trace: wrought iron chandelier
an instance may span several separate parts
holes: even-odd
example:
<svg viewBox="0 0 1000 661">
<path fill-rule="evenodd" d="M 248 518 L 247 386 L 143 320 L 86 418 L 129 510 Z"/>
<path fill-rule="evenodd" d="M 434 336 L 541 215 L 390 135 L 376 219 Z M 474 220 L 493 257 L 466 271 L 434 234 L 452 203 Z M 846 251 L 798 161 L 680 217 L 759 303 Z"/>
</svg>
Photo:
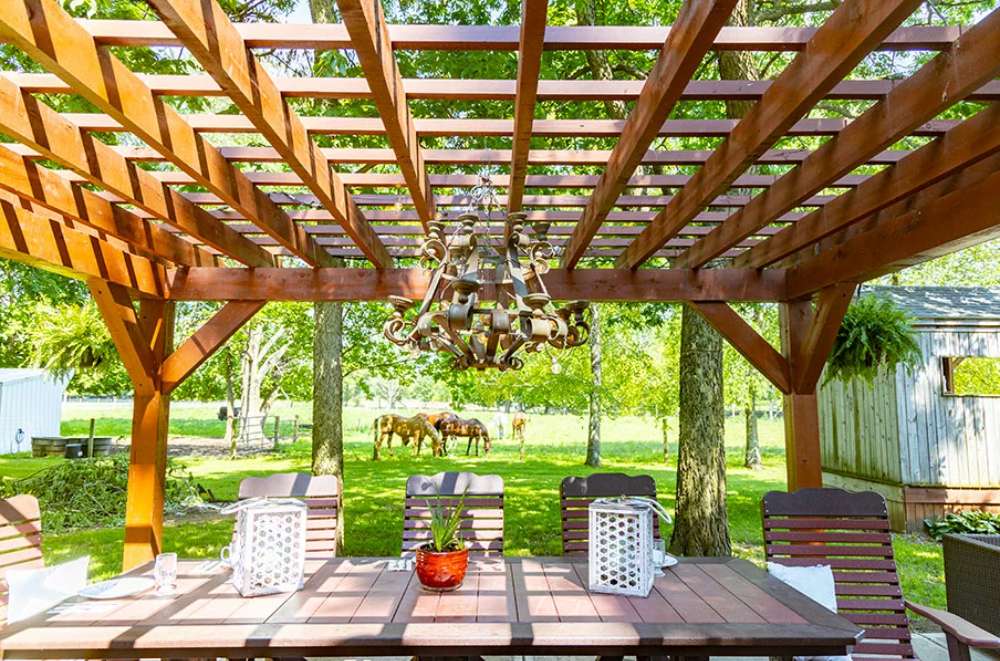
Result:
<svg viewBox="0 0 1000 661">
<path fill-rule="evenodd" d="M 525 228 L 526 213 L 510 213 L 506 218 L 501 249 L 496 246 L 489 228 L 494 208 L 498 207 L 495 189 L 487 175 L 480 175 L 480 183 L 471 190 L 469 209 L 457 218 L 460 225 L 450 236 L 446 236 L 444 220 L 431 221 L 420 255 L 421 266 L 433 272 L 428 290 L 414 314 L 415 302 L 405 297 L 390 296 L 395 311 L 384 325 L 383 333 L 390 342 L 417 352 L 439 351 L 454 355 L 456 369 L 521 369 L 524 363 L 517 353 L 523 349 L 527 352 L 539 352 L 548 347 L 559 349 L 583 345 L 589 336 L 589 326 L 583 315 L 589 304 L 577 300 L 560 307 L 554 305 L 542 279 L 555 252 L 547 237 L 549 222 L 532 221 L 530 237 Z"/>
</svg>

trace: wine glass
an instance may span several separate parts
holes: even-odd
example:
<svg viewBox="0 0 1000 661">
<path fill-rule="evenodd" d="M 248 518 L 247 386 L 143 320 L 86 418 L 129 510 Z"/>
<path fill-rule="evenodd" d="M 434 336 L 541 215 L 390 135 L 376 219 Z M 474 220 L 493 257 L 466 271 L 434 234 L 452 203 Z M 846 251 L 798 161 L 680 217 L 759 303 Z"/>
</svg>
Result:
<svg viewBox="0 0 1000 661">
<path fill-rule="evenodd" d="M 177 553 L 161 553 L 156 556 L 154 567 L 154 577 L 156 584 L 156 594 L 163 596 L 174 594 L 176 587 L 177 565 Z"/>
</svg>

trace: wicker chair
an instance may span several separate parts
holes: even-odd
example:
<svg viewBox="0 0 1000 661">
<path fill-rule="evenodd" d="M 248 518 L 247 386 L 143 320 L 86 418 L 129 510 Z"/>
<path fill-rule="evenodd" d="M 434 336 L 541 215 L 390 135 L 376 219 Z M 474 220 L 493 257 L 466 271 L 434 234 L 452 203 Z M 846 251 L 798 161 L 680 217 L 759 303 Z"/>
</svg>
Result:
<svg viewBox="0 0 1000 661">
<path fill-rule="evenodd" d="M 443 507 L 456 507 L 464 494 L 465 500 L 460 535 L 468 544 L 471 553 L 482 556 L 502 555 L 504 546 L 504 484 L 502 478 L 496 475 L 481 476 L 470 472 L 443 472 L 432 476 L 416 475 L 409 477 L 406 484 L 402 549 L 404 555 L 409 555 L 418 547 L 430 541 L 431 501 Z"/>
<path fill-rule="evenodd" d="M 27 569 L 44 567 L 43 555 L 41 548 L 41 533 L 40 510 L 37 499 L 30 495 L 20 495 L 0 501 L 0 624 L 6 621 L 9 592 L 6 580 L 6 572 L 11 569 Z"/>
<path fill-rule="evenodd" d="M 624 496 L 643 496 L 656 499 L 656 485 L 654 479 L 647 475 L 631 476 L 621 473 L 597 473 L 584 477 L 565 477 L 560 484 L 560 497 L 562 528 L 562 547 L 564 555 L 583 555 L 589 552 L 589 504 L 597 498 Z M 654 537 L 660 538 L 659 517 L 653 516 Z"/>
<path fill-rule="evenodd" d="M 967 534 L 949 535 L 944 536 L 943 544 L 947 597 L 949 611 L 996 635 L 1000 635 L 1000 535 Z"/>
<path fill-rule="evenodd" d="M 261 477 L 250 477 L 242 480 L 239 489 L 239 500 L 254 497 L 283 498 L 300 498 L 307 504 L 306 557 L 310 559 L 328 559 L 336 556 L 338 532 L 338 516 L 341 505 L 339 482 L 335 476 L 315 476 L 305 473 L 285 473 Z"/>
<path fill-rule="evenodd" d="M 833 569 L 839 614 L 865 630 L 864 638 L 852 651 L 852 661 L 889 661 L 893 659 L 915 660 L 906 609 L 925 617 L 941 627 L 946 634 L 951 661 L 970 661 L 970 648 L 1000 649 L 1000 639 L 953 614 L 904 601 L 894 558 L 887 507 L 883 496 L 873 492 L 853 493 L 838 489 L 803 489 L 793 493 L 769 492 L 762 501 L 765 554 L 769 561 L 792 566 L 828 565 Z"/>
</svg>

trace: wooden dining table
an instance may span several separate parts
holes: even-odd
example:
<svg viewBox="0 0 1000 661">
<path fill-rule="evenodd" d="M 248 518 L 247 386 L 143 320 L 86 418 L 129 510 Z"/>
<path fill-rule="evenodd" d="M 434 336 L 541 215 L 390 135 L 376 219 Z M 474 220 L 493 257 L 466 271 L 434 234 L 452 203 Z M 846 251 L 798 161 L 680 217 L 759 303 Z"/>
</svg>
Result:
<svg viewBox="0 0 1000 661">
<path fill-rule="evenodd" d="M 470 656 L 490 654 L 663 655 L 699 657 L 714 655 L 792 656 L 797 655 L 843 655 L 862 636 L 860 629 L 742 559 L 683 559 L 658 578 L 649 597 L 629 597 L 588 592 L 587 558 L 517 558 L 472 560 L 465 581 L 458 590 L 443 594 L 423 590 L 413 571 L 394 571 L 389 558 L 339 558 L 328 561 L 308 561 L 304 586 L 299 592 L 244 598 L 228 583 L 229 571 L 213 563 L 186 560 L 179 563 L 177 591 L 169 597 L 150 593 L 107 601 L 72 598 L 43 613 L 1 630 L 0 652 L 4 658 L 146 658 L 338 656 Z M 142 567 L 136 572 L 150 574 L 151 567 Z"/>
</svg>

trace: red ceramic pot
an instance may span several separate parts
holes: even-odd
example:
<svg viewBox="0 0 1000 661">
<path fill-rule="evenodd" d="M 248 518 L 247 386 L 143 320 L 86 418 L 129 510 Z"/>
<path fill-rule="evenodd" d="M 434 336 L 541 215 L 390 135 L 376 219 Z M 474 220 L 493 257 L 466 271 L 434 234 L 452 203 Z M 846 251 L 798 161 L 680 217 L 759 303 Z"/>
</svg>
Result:
<svg viewBox="0 0 1000 661">
<path fill-rule="evenodd" d="M 418 578 L 423 586 L 428 589 L 438 591 L 449 591 L 458 588 L 463 582 L 468 566 L 468 549 L 464 548 L 456 551 L 436 552 L 423 547 L 416 550 L 416 571 Z"/>
</svg>

